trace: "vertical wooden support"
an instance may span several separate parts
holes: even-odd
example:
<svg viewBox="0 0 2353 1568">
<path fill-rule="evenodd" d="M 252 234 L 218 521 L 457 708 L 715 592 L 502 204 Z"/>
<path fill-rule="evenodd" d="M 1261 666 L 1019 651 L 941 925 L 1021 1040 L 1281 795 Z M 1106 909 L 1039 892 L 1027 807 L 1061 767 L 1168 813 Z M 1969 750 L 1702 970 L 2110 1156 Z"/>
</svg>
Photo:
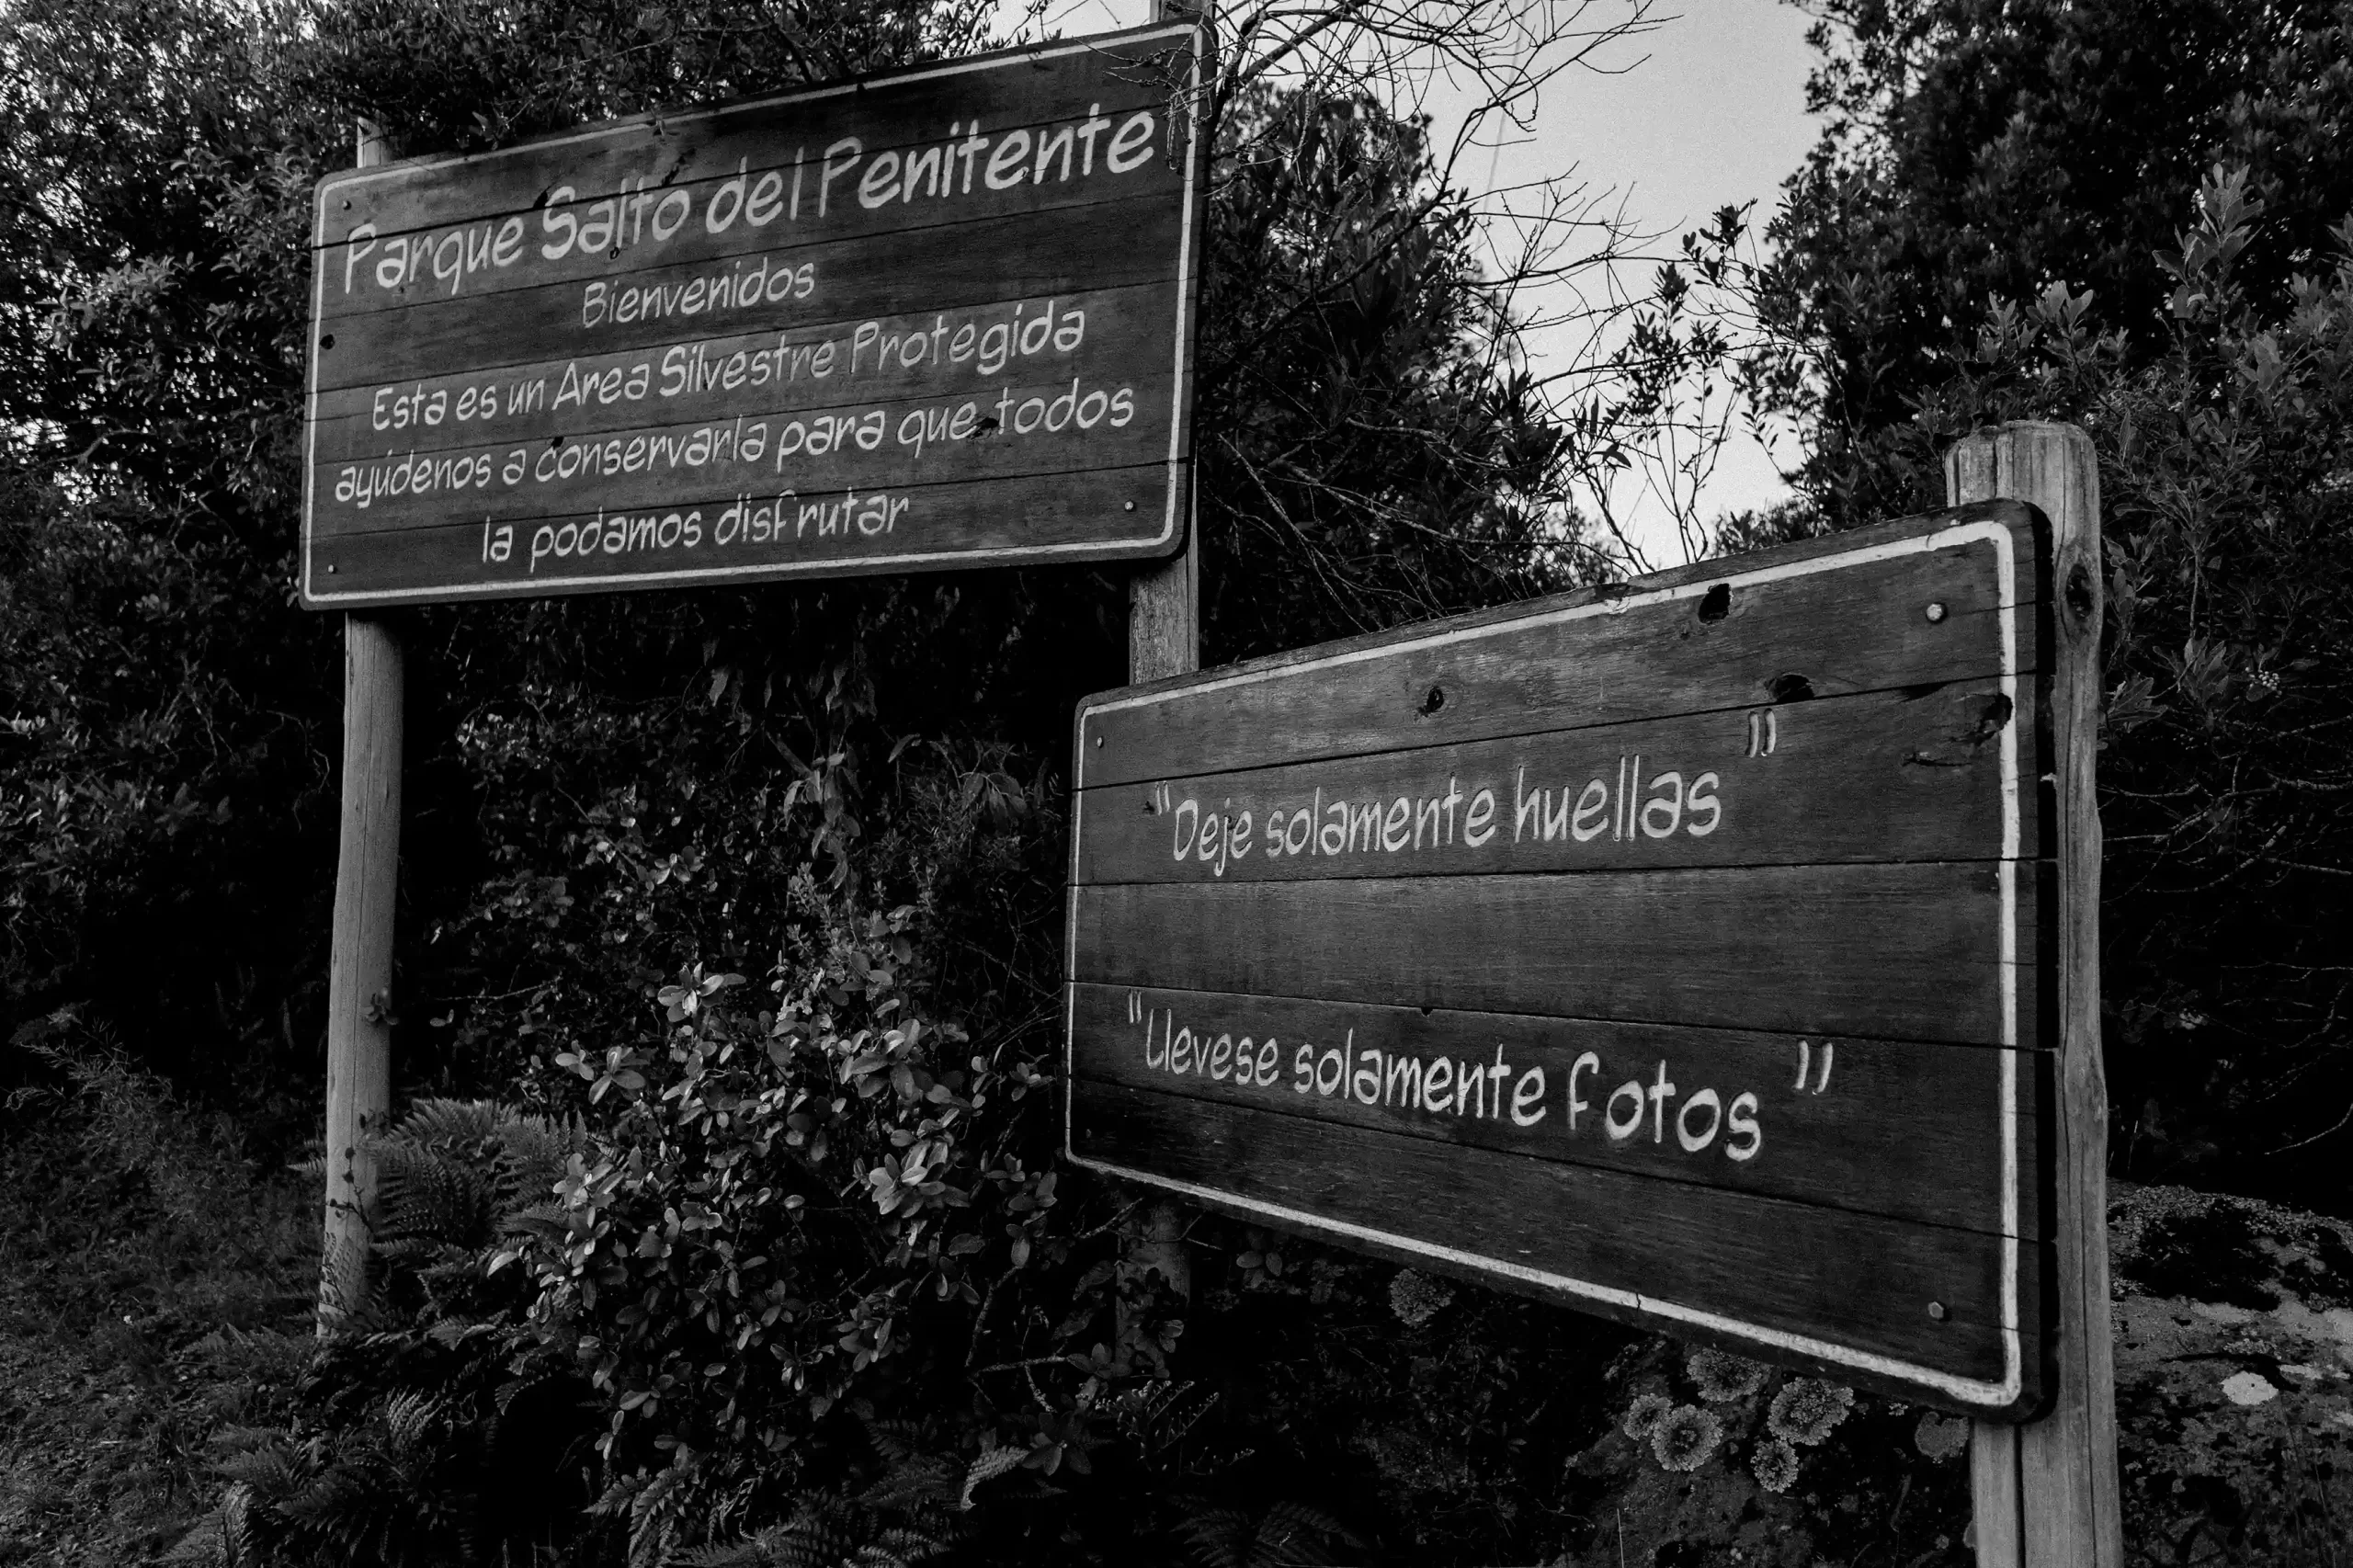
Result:
<svg viewBox="0 0 2353 1568">
<path fill-rule="evenodd" d="M 1945 460 L 1949 505 L 2007 497 L 2029 502 L 2050 517 L 2054 549 L 2051 714 L 2058 770 L 2056 854 L 2061 861 L 2056 1119 L 2055 1399 L 2044 1417 L 2023 1427 L 1976 1423 L 1971 1446 L 1976 1550 L 1980 1568 L 2122 1568 L 2106 1221 L 2107 1096 L 2101 1051 L 2098 926 L 2102 838 L 2094 788 L 2099 704 L 2103 592 L 2098 477 L 2090 438 L 2075 426 L 2018 422 L 1980 431 L 1953 447 Z"/>
<path fill-rule="evenodd" d="M 375 1195 L 375 1164 L 363 1146 L 363 1134 L 381 1125 L 390 1108 L 391 985 L 401 809 L 404 687 L 403 652 L 395 625 L 383 616 L 351 614 L 345 619 L 346 672 L 341 827 L 328 991 L 324 1209 L 318 1321 L 323 1335 L 367 1296 L 369 1235 Z M 362 168 L 386 162 L 387 149 L 372 127 L 361 124 L 357 161 Z"/>
<path fill-rule="evenodd" d="M 1139 570 L 1131 580 L 1131 685 L 1199 669 L 1198 468 L 1188 487 L 1193 497 L 1186 524 L 1183 546 L 1173 557 Z M 1207 0 L 1156 0 L 1152 9 L 1159 20 L 1191 18 L 1207 11 Z"/>
<path fill-rule="evenodd" d="M 1195 517 L 1188 517 L 1183 548 L 1173 558 L 1140 569 L 1131 580 L 1130 683 L 1136 684 L 1172 675 L 1192 672 L 1199 667 L 1198 562 Z"/>
</svg>

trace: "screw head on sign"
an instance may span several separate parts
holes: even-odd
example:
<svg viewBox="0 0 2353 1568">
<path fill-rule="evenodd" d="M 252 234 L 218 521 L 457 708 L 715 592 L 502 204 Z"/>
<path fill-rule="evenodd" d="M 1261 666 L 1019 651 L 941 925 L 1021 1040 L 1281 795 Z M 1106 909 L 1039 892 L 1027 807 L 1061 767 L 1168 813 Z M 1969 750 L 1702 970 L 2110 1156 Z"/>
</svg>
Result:
<svg viewBox="0 0 2353 1568">
<path fill-rule="evenodd" d="M 1935 1321 L 1943 1322 L 1948 1316 L 1948 1309 L 1940 1301 L 1931 1301 L 1927 1307 L 1928 1315 Z"/>
<path fill-rule="evenodd" d="M 1098 734 L 1095 738 L 1094 743 L 1097 748 L 1100 748 L 1105 744 L 1104 737 Z"/>
<path fill-rule="evenodd" d="M 1947 608 L 1941 601 L 1932 601 L 1925 608 L 1926 619 L 1932 624 L 1939 623 L 1947 617 Z"/>
<path fill-rule="evenodd" d="M 1124 503 L 1124 511 L 1132 512 L 1136 509 L 1135 503 L 1131 500 Z"/>
</svg>

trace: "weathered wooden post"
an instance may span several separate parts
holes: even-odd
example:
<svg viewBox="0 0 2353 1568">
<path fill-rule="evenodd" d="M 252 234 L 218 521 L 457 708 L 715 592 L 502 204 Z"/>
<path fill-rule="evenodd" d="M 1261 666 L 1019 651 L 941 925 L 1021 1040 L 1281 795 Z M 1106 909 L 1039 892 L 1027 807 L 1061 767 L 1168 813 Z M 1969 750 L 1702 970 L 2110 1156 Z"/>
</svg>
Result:
<svg viewBox="0 0 2353 1568">
<path fill-rule="evenodd" d="M 375 1196 L 375 1168 L 362 1139 L 389 1112 L 392 963 L 400 829 L 404 687 L 403 651 L 397 628 L 386 613 L 352 613 L 345 617 L 346 694 L 341 827 L 328 994 L 324 1214 L 317 1327 L 323 1335 L 367 1296 L 369 1236 Z M 356 157 L 360 168 L 384 164 L 389 150 L 374 126 L 361 122 Z"/>
<path fill-rule="evenodd" d="M 2015 423 L 1981 431 L 1956 445 L 1946 457 L 1948 505 L 2013 498 L 2039 506 L 2053 528 L 2052 716 L 2061 789 L 2055 806 L 2060 881 L 2055 1137 L 2054 1402 L 2043 1418 L 2023 1427 L 1982 1421 L 1975 1423 L 1971 1449 L 1977 1560 L 1984 1568 L 2103 1568 L 2122 1563 L 2106 1228 L 2107 1100 L 2101 1051 L 2098 930 L 2101 834 L 2093 783 L 2098 718 L 2103 591 L 2098 477 L 2090 438 L 2081 428 L 2057 423 Z"/>
<path fill-rule="evenodd" d="M 1198 506 L 1199 463 L 1195 462 L 1188 476 L 1188 510 L 1183 545 L 1173 556 L 1141 567 L 1131 579 L 1131 685 L 1199 669 Z M 1154 9 L 1160 20 L 1208 19 L 1211 14 L 1207 0 L 1187 5 L 1180 0 L 1158 0 Z"/>
<path fill-rule="evenodd" d="M 1188 520 L 1184 546 L 1175 556 L 1140 568 L 1131 579 L 1131 637 L 1130 680 L 1132 685 L 1199 668 L 1197 508 Z"/>
<path fill-rule="evenodd" d="M 1188 509 L 1182 547 L 1171 557 L 1142 566 L 1130 580 L 1131 624 L 1130 684 L 1137 684 L 1199 669 L 1198 506 L 1199 472 L 1197 459 L 1188 474 Z M 1181 1212 L 1170 1204 L 1158 1204 L 1149 1211 L 1129 1267 L 1138 1269 L 1158 1268 L 1180 1296 L 1190 1296 L 1189 1260 L 1183 1248 Z M 1188 20 L 1210 16 L 1208 4 L 1187 5 L 1176 0 L 1160 0 L 1153 8 L 1160 20 Z"/>
</svg>

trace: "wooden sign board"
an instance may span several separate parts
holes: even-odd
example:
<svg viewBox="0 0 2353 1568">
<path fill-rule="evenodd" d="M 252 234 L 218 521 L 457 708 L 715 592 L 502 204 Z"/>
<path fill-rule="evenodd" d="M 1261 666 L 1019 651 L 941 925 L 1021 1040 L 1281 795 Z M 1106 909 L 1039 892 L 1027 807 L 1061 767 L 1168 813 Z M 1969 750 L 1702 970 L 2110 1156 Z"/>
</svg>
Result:
<svg viewBox="0 0 2353 1568">
<path fill-rule="evenodd" d="M 1251 1218 L 1956 1410 L 2021 1419 L 2040 1399 L 2050 1176 L 2040 1130 L 2054 998 L 2045 645 L 2048 530 L 2039 512 L 2002 502 L 1090 698 L 1077 714 L 1068 1000 L 1068 1151 L 1073 1161 Z"/>
<path fill-rule="evenodd" d="M 1200 236 L 1200 95 L 1206 33 L 1187 23 L 1015 51 L 673 117 L 639 117 L 477 156 L 408 162 L 330 175 L 318 186 L 301 593 L 309 606 L 345 608 L 790 577 L 1165 555 L 1179 546 L 1188 500 L 1190 359 Z"/>
</svg>

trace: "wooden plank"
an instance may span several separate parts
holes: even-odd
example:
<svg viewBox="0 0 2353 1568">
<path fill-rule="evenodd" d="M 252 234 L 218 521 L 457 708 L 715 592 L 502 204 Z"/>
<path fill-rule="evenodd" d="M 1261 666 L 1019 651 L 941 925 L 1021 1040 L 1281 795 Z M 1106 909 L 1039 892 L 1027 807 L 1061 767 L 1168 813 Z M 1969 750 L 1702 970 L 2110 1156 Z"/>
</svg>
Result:
<svg viewBox="0 0 2353 1568">
<path fill-rule="evenodd" d="M 2004 776 L 1998 739 L 2009 724 L 2032 733 L 2035 715 L 2005 692 L 1990 649 L 1978 674 L 1938 686 L 1873 692 L 1764 709 L 1741 709 L 1086 790 L 1078 808 L 1087 821 L 1074 871 L 1077 882 L 1299 881 L 1310 879 L 1962 858 L 2001 842 Z"/>
<path fill-rule="evenodd" d="M 765 252 L 732 260 L 655 264 L 595 282 L 536 281 L 496 293 L 469 293 L 319 324 L 320 391 L 396 383 L 491 366 L 576 355 L 640 352 L 716 333 L 784 332 L 919 312 L 980 318 L 991 306 L 1043 302 L 1095 290 L 1157 286 L 1164 291 L 1163 324 L 1172 324 L 1182 278 L 1178 258 L 1181 215 L 1165 197 L 1131 199 L 1087 211 L 1084 227 L 1044 245 L 1038 219 L 1025 215 L 985 220 L 917 236 L 889 234 L 844 241 L 812 255 Z M 654 290 L 661 293 L 662 312 L 621 320 L 623 293 L 642 303 Z M 762 259 L 794 263 L 795 282 L 780 300 Z M 1175 353 L 1174 333 L 1165 329 L 1152 347 L 1152 365 L 1164 368 Z M 798 280 L 803 264 L 811 269 L 805 297 Z M 840 332 L 837 351 L 847 359 L 848 332 Z M 699 307 L 689 309 L 697 283 L 704 285 Z M 709 303 L 722 283 L 725 304 Z M 757 277 L 757 299 L 749 299 L 749 280 Z"/>
<path fill-rule="evenodd" d="M 1968 862 L 1212 884 L 1136 884 L 1074 887 L 1071 979 L 1091 983 L 1618 1020 L 1991 1045 L 2033 1040 L 2033 965 L 1999 962 L 2003 872 L 1995 863 Z M 2031 900 L 2018 899 L 2018 952 L 2034 952 Z M 2019 1023 L 2005 1016 L 2004 983 L 2018 987 Z"/>
<path fill-rule="evenodd" d="M 1073 1076 L 1421 1138 L 1991 1233 L 2037 1236 L 2038 1215 L 2010 1211 L 1999 1157 L 2001 1119 L 2014 1116 L 2032 1142 L 2041 1055 L 1909 1042 L 1631 1024 L 1080 983 L 1072 988 Z M 1726 1116 L 1755 1130 L 1733 1131 Z"/>
<path fill-rule="evenodd" d="M 530 553 L 545 528 L 551 551 L 571 526 L 575 541 L 593 525 L 609 541 L 611 516 L 549 517 L 516 529 L 506 560 L 490 560 L 497 534 L 480 521 L 344 536 L 321 544 L 316 556 L 324 582 L 365 597 L 453 600 L 893 572 L 1165 554 L 1173 531 L 1167 513 L 1183 501 L 1163 502 L 1163 469 L 1149 467 L 887 490 L 885 507 L 869 492 L 824 494 L 825 514 L 802 527 L 796 495 L 790 537 L 718 536 L 734 524 L 725 514 L 741 502 L 756 516 L 777 505 L 775 491 L 666 506 L 651 535 L 638 526 L 651 512 L 631 513 L 621 575 L 608 552 L 580 546 L 573 555 L 544 554 L 534 566 Z M 685 524 L 691 519 L 702 531 L 689 539 Z"/>
<path fill-rule="evenodd" d="M 1259 1221 L 1377 1244 L 1417 1263 L 1597 1312 L 1692 1330 L 1725 1327 L 1733 1312 L 1788 1355 L 1835 1367 L 1848 1382 L 1918 1377 L 1912 1394 L 1950 1406 L 2011 1403 L 2000 1388 L 2012 1370 L 2001 1322 L 1962 1305 L 2003 1298 L 2006 1246 L 2015 1246 L 2021 1288 L 2036 1275 L 2038 1248 L 1984 1235 L 1424 1141 L 1116 1085 L 1081 1082 L 1071 1086 L 1074 1157 L 1118 1171 L 1148 1157 L 1154 1176 L 1188 1186 L 1198 1199 L 1235 1209 Z"/>
<path fill-rule="evenodd" d="M 733 416 L 743 396 L 767 399 L 770 407 L 831 407 L 862 400 L 885 402 L 948 395 L 956 387 L 939 384 L 934 363 L 949 365 L 972 392 L 994 392 L 1006 380 L 1034 381 L 1066 373 L 1075 356 L 1125 362 L 1165 347 L 1169 329 L 1165 284 L 1078 292 L 1057 301 L 1056 320 L 1078 312 L 1077 344 L 1064 353 L 1046 333 L 1032 338 L 1037 352 L 1023 354 L 1013 343 L 1013 326 L 1040 313 L 1025 301 L 1009 303 L 985 319 L 942 320 L 945 312 L 821 323 L 791 330 L 677 335 L 654 348 L 596 352 L 477 368 L 465 372 L 323 390 L 313 404 L 313 460 L 328 463 L 382 449 L 388 442 L 431 452 L 461 447 L 494 430 L 502 441 L 536 441 L 559 433 L 577 440 L 665 420 L 708 420 L 723 410 Z M 926 339 L 913 366 L 905 362 L 909 334 Z M 813 367 L 827 342 L 835 346 L 823 376 Z M 958 359 L 957 336 L 968 324 L 976 331 Z"/>
<path fill-rule="evenodd" d="M 813 215 L 826 147 L 842 139 L 857 139 L 866 155 L 946 140 L 949 124 L 978 119 L 990 136 L 1060 124 L 1088 119 L 1092 104 L 1121 121 L 1141 108 L 1164 116 L 1197 47 L 1195 28 L 1165 27 L 967 58 L 694 110 L 665 111 L 585 125 L 488 153 L 399 161 L 375 173 L 338 172 L 321 180 L 312 244 L 338 250 L 349 229 L 370 225 L 383 234 L 450 227 L 542 207 L 559 184 L 580 192 L 579 205 L 625 191 L 686 188 L 697 196 L 693 230 L 702 230 L 710 189 L 744 171 L 790 170 L 793 152 L 803 152 L 803 208 Z M 865 169 L 853 165 L 833 184 L 827 216 L 850 222 L 877 221 L 881 215 L 848 199 Z M 979 149 L 970 197 L 983 204 L 1026 197 L 1031 183 L 992 188 L 984 177 L 988 148 Z M 1167 177 L 1164 125 L 1149 146 L 1156 155 L 1123 172 L 1122 179 Z M 1096 179 L 1108 176 L 1106 153 L 1116 127 L 1097 132 Z"/>
<path fill-rule="evenodd" d="M 413 453 L 405 442 L 356 460 L 316 464 L 312 482 L 322 501 L 312 536 L 321 545 L 351 535 L 462 521 L 474 524 L 714 503 L 722 505 L 744 494 L 974 485 L 985 482 L 1131 468 L 1153 503 L 1163 503 L 1170 413 L 1126 386 L 1108 389 L 1075 377 L 1007 384 L 998 392 L 934 399 L 863 402 L 826 408 L 778 408 L 746 396 L 733 417 L 631 427 L 574 439 L 501 440 Z"/>
<path fill-rule="evenodd" d="M 653 245 L 640 220 L 667 200 L 678 211 L 707 212 L 716 199 L 723 211 L 745 189 L 772 176 L 790 182 L 791 163 L 731 169 L 726 177 L 654 186 L 642 195 L 618 196 L 619 237 L 606 248 L 583 248 L 580 233 L 602 234 L 602 202 L 593 196 L 471 218 L 456 225 L 383 231 L 318 248 L 322 324 L 338 327 L 377 313 L 551 284 L 574 290 L 633 270 L 641 256 L 656 254 L 663 264 L 711 271 L 730 261 L 767 254 L 784 267 L 850 244 L 952 250 L 974 225 L 1035 224 L 1042 218 L 1078 231 L 1100 222 L 1119 223 L 1124 211 L 1165 206 L 1182 183 L 1181 165 L 1157 153 L 1114 180 L 1027 182 L 1008 191 L 976 189 L 961 199 L 891 201 L 871 211 L 837 187 L 830 212 L 818 219 L 813 199 L 799 221 L 781 209 L 766 223 L 738 222 L 716 233 L 693 218 Z M 1058 136 L 1053 126 L 1040 126 L 1027 135 Z"/>
<path fill-rule="evenodd" d="M 2015 509 L 1875 532 L 1855 548 L 1897 552 L 1836 570 L 1797 570 L 1817 554 L 1718 565 L 1715 575 L 1632 586 L 1610 599 L 1572 597 L 1390 638 L 1329 646 L 1313 665 L 1299 659 L 1252 661 L 1176 694 L 1147 688 L 1093 698 L 1082 710 L 1077 751 L 1083 787 L 1379 752 L 1425 744 L 1938 683 L 1982 674 L 2002 610 L 1997 551 L 1982 534 L 1942 549 L 1919 550 L 1919 540 L 1994 523 L 2012 537 L 2016 606 L 2032 604 L 2040 591 L 2030 514 Z M 2016 616 L 2020 668 L 2033 668 L 2032 616 Z M 1331 672 L 1325 678 L 1298 678 L 1311 667 Z M 1721 616 L 1709 594 L 1723 585 Z"/>
<path fill-rule="evenodd" d="M 2106 1216 L 2108 1103 L 2102 1056 L 2098 925 L 2102 840 L 2096 790 L 2104 600 L 2097 462 L 2088 435 L 2070 425 L 2013 424 L 1981 432 L 1954 447 L 1947 457 L 1947 494 L 1956 501 L 2006 496 L 2030 501 L 2049 516 L 2052 538 L 2048 711 L 2052 712 L 2056 851 L 2055 1007 L 2056 1085 L 2051 1124 L 2055 1165 L 2052 1408 L 2017 1434 L 2017 1489 L 2002 1486 L 1993 1466 L 1974 1467 L 1981 1562 L 2113 1567 L 2123 1562 L 2115 1419 Z"/>
</svg>

